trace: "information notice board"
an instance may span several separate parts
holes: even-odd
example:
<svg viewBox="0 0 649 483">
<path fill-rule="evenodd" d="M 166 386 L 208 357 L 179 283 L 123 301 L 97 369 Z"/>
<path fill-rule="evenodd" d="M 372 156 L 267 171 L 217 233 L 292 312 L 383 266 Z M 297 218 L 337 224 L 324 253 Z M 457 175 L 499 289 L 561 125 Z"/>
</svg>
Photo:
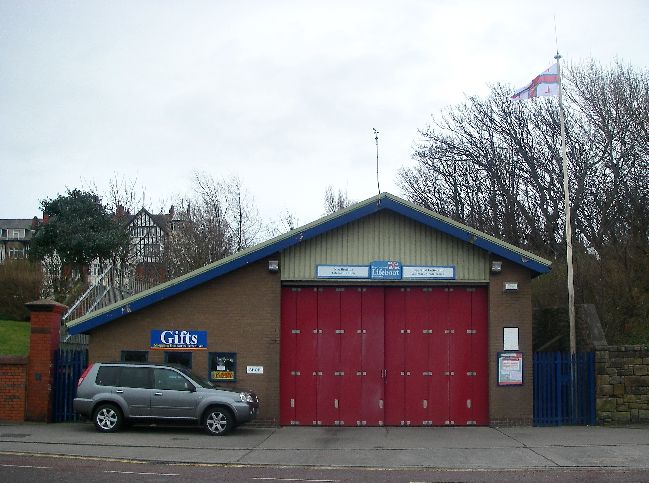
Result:
<svg viewBox="0 0 649 483">
<path fill-rule="evenodd" d="M 497 356 L 498 376 L 497 384 L 500 386 L 510 386 L 523 385 L 523 352 L 498 352 Z"/>
</svg>

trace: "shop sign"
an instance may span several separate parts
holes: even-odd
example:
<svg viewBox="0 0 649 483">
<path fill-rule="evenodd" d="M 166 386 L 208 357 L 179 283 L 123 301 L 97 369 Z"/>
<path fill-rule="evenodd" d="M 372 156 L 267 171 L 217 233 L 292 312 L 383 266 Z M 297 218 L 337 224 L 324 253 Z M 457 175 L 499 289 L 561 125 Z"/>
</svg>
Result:
<svg viewBox="0 0 649 483">
<path fill-rule="evenodd" d="M 403 279 L 420 280 L 455 280 L 455 266 L 403 266 Z"/>
<path fill-rule="evenodd" d="M 387 261 L 373 261 L 370 266 L 370 278 L 374 280 L 400 280 L 402 277 L 402 266 L 399 261 L 389 260 Z"/>
<path fill-rule="evenodd" d="M 157 330 L 151 330 L 150 348 L 154 350 L 207 350 L 207 331 L 179 330 L 172 329 L 166 330 Z"/>
<path fill-rule="evenodd" d="M 316 265 L 316 277 L 319 278 L 352 279 L 365 279 L 369 278 L 369 266 L 345 265 Z"/>
</svg>

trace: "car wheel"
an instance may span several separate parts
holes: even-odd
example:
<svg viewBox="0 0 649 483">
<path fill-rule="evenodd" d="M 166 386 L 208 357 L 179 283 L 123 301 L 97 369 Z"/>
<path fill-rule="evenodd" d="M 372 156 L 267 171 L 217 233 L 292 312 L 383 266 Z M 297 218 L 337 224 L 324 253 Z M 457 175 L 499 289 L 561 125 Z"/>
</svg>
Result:
<svg viewBox="0 0 649 483">
<path fill-rule="evenodd" d="M 219 436 L 227 434 L 233 428 L 233 418 L 230 412 L 226 409 L 215 407 L 217 408 L 210 408 L 206 413 L 204 419 L 204 428 L 209 434 Z"/>
<path fill-rule="evenodd" d="M 123 417 L 120 410 L 115 405 L 109 404 L 102 404 L 95 410 L 93 419 L 96 429 L 101 432 L 116 432 L 121 426 L 123 421 Z"/>
</svg>

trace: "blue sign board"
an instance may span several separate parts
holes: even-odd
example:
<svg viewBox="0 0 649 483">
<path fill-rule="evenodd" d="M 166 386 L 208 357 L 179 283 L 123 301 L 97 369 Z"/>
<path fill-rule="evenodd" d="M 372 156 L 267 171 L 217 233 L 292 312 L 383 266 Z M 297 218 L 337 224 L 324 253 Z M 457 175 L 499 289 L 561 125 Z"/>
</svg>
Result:
<svg viewBox="0 0 649 483">
<path fill-rule="evenodd" d="M 183 330 L 174 329 L 160 330 L 151 330 L 150 348 L 164 350 L 207 350 L 207 331 Z"/>
<path fill-rule="evenodd" d="M 386 261 L 375 261 L 370 264 L 370 278 L 374 280 L 401 280 L 402 276 L 402 266 L 399 261 L 390 260 Z"/>
</svg>

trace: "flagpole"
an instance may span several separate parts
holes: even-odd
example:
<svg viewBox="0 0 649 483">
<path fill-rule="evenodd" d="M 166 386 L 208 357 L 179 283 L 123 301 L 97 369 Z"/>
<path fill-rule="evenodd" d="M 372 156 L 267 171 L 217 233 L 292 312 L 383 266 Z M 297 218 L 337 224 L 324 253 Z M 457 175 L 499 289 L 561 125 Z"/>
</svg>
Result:
<svg viewBox="0 0 649 483">
<path fill-rule="evenodd" d="M 570 352 L 573 359 L 576 352 L 575 310 L 574 293 L 573 249 L 572 244 L 571 214 L 570 205 L 567 161 L 565 131 L 565 125 L 564 110 L 562 100 L 562 82 L 560 62 L 561 56 L 558 52 L 554 58 L 557 60 L 557 70 L 559 82 L 558 98 L 559 106 L 561 137 L 561 148 L 563 175 L 564 205 L 565 209 L 565 224 L 566 246 L 567 270 L 568 302 L 570 337 Z"/>
</svg>

